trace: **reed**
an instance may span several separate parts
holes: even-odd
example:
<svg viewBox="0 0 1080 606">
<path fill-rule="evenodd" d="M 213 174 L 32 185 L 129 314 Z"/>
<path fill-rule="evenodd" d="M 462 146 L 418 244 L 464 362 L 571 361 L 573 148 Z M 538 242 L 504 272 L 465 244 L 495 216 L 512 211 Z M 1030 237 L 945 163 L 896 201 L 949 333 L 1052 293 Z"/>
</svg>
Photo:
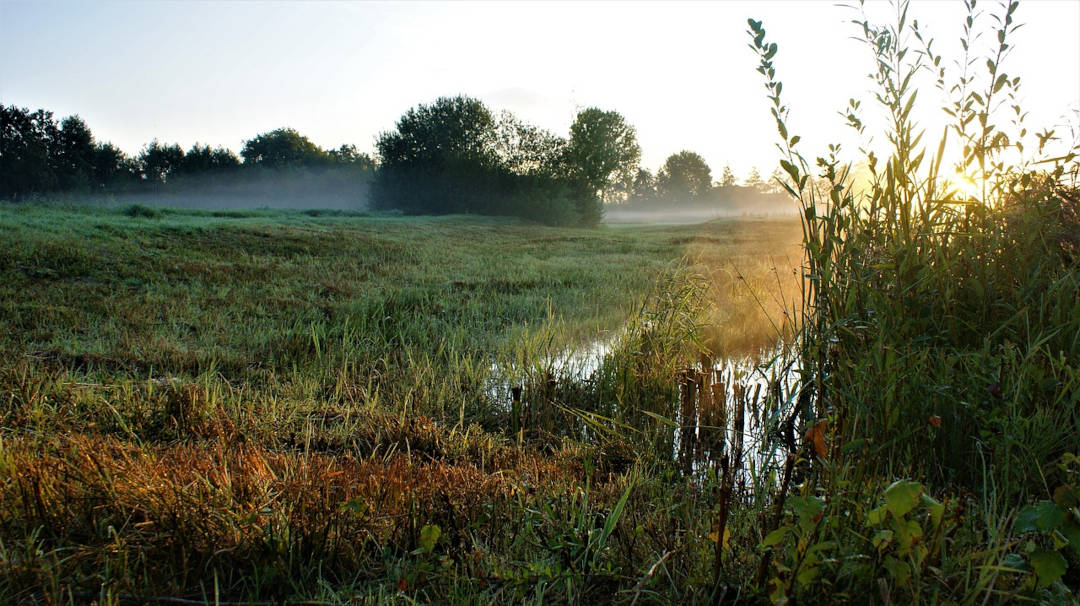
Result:
<svg viewBox="0 0 1080 606">
<path fill-rule="evenodd" d="M 774 602 L 869 595 L 882 602 L 974 602 L 1023 595 L 1040 601 L 1076 593 L 1075 569 L 1064 565 L 1080 546 L 1077 542 L 1025 543 L 1021 529 L 1008 523 L 1029 501 L 1061 499 L 1059 463 L 1080 443 L 1080 401 L 1075 366 L 1080 340 L 1080 273 L 1071 243 L 1079 191 L 1067 176 L 1076 172 L 1076 148 L 1046 164 L 1025 163 L 1023 115 L 1014 98 L 1020 80 L 1002 71 L 1016 24 L 1017 2 L 1004 2 L 989 16 L 968 1 L 959 76 L 955 80 L 901 0 L 891 24 L 874 24 L 855 6 L 857 32 L 874 58 L 873 94 L 886 117 L 884 152 L 864 143 L 865 182 L 857 187 L 852 164 L 843 162 L 839 145 L 811 164 L 800 152 L 799 139 L 791 130 L 776 66 L 778 47 L 752 19 L 749 31 L 778 130 L 786 190 L 801 204 L 804 252 L 800 331 L 800 419 L 806 441 L 823 439 L 789 514 L 792 521 L 769 534 L 763 544 L 785 555 L 761 565 L 772 577 L 763 588 Z M 936 145 L 926 145 L 919 120 L 918 82 L 928 75 L 952 101 L 942 109 L 952 121 Z M 959 149 L 955 168 L 981 184 L 977 192 L 963 193 L 945 176 L 952 148 Z M 973 42 L 989 18 L 995 46 L 982 57 Z M 859 103 L 853 100 L 844 115 L 857 133 L 868 136 Z M 981 518 L 958 513 L 973 509 L 984 512 Z M 943 531 L 953 538 L 950 546 L 940 542 Z M 1010 123 L 1000 109 L 1018 118 Z"/>
</svg>

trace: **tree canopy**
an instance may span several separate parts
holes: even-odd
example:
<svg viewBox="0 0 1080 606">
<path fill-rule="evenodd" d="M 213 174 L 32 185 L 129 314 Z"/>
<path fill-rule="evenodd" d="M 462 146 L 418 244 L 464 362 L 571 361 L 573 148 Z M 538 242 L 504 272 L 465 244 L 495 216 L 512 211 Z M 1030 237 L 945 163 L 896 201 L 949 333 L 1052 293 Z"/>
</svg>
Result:
<svg viewBox="0 0 1080 606">
<path fill-rule="evenodd" d="M 494 134 L 495 151 L 501 163 L 509 170 L 520 175 L 556 175 L 563 170 L 563 157 L 567 144 L 566 140 L 548 131 L 524 122 L 507 110 L 499 113 Z"/>
<path fill-rule="evenodd" d="M 396 130 L 382 133 L 377 139 L 376 147 L 384 167 L 393 169 L 404 168 L 443 168 L 451 164 L 471 164 L 477 166 L 489 166 L 495 163 L 494 142 L 496 124 L 491 113 L 479 99 L 462 96 L 452 97 L 441 97 L 429 105 L 422 104 L 410 109 L 397 121 Z"/>
<path fill-rule="evenodd" d="M 155 139 L 144 147 L 139 156 L 139 164 L 142 170 L 143 178 L 152 183 L 163 183 L 168 181 L 170 177 L 181 171 L 184 158 L 184 152 L 178 144 L 164 144 Z"/>
<path fill-rule="evenodd" d="M 669 200 L 689 200 L 700 199 L 709 193 L 712 187 L 712 181 L 711 170 L 703 157 L 694 152 L 685 150 L 668 157 L 662 167 L 658 172 L 656 183 L 658 194 L 662 197 Z"/>
<path fill-rule="evenodd" d="M 635 129 L 617 112 L 591 107 L 578 113 L 570 129 L 570 139 L 566 156 L 571 173 L 582 180 L 603 200 L 607 201 L 607 193 L 617 185 L 627 191 L 631 188 L 641 153 L 640 147 L 637 142 Z"/>
<path fill-rule="evenodd" d="M 731 165 L 725 165 L 723 169 L 721 178 L 718 185 L 721 187 L 732 187 L 737 184 L 737 180 L 730 166 Z"/>
<path fill-rule="evenodd" d="M 60 191 L 120 193 L 146 188 L 156 193 L 185 192 L 210 188 L 216 192 L 253 191 L 258 180 L 321 179 L 337 191 L 346 181 L 371 194 L 374 206 L 414 213 L 472 213 L 520 216 L 558 224 L 594 224 L 602 217 L 604 201 L 655 193 L 656 180 L 648 171 L 638 176 L 637 165 L 641 152 L 634 129 L 619 112 L 590 107 L 578 113 L 566 137 L 525 122 L 509 112 L 493 113 L 481 100 L 459 94 L 409 108 L 390 131 L 381 133 L 376 141 L 378 161 L 350 144 L 326 150 L 293 128 L 283 127 L 244 140 L 239 155 L 226 148 L 196 143 L 186 151 L 178 144 L 152 139 L 133 158 L 109 142 L 97 142 L 84 120 L 74 115 L 57 122 L 51 112 L 0 105 L 0 198 L 14 199 Z"/>
<path fill-rule="evenodd" d="M 470 97 L 440 97 L 430 104 L 422 104 L 408 110 L 398 121 L 395 130 L 380 134 L 376 143 L 381 163 L 375 179 L 374 200 L 377 208 L 399 209 L 410 213 L 473 213 L 522 216 L 554 223 L 594 223 L 601 215 L 599 201 L 571 176 L 566 164 L 565 140 L 537 127 L 524 123 L 507 111 L 496 117 L 480 100 Z"/>
<path fill-rule="evenodd" d="M 286 127 L 258 135 L 246 141 L 240 154 L 246 164 L 259 165 L 272 168 L 301 165 L 311 166 L 328 163 L 329 157 L 325 151 L 294 129 Z"/>
<path fill-rule="evenodd" d="M 232 151 L 222 147 L 212 148 L 208 145 L 201 145 L 196 143 L 184 155 L 179 168 L 182 173 L 189 175 L 204 173 L 215 173 L 240 167 L 240 160 Z"/>
</svg>

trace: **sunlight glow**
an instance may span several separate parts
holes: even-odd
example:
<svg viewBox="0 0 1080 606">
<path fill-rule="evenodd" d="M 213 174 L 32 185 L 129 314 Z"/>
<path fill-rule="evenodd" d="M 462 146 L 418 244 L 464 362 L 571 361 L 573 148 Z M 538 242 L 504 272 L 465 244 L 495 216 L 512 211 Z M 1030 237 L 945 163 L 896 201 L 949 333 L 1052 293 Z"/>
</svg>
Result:
<svg viewBox="0 0 1080 606">
<path fill-rule="evenodd" d="M 950 187 L 956 192 L 957 196 L 965 200 L 981 200 L 983 195 L 983 188 L 981 183 L 976 179 L 968 175 L 958 171 L 949 183 Z"/>
</svg>

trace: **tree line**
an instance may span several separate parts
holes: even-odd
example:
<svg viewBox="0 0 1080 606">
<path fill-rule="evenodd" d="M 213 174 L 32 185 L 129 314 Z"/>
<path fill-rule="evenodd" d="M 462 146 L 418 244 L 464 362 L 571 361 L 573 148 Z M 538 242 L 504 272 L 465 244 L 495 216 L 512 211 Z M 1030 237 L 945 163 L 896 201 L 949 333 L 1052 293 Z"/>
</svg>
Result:
<svg viewBox="0 0 1080 606">
<path fill-rule="evenodd" d="M 769 196 L 782 194 L 779 170 L 774 171 L 767 182 L 762 178 L 757 168 L 753 168 L 740 185 L 729 165 L 723 168 L 720 178 L 714 181 L 711 169 L 702 156 L 689 150 L 683 150 L 668 157 L 655 174 L 644 168 L 638 168 L 626 200 L 631 206 L 661 208 L 674 205 L 687 206 L 703 206 L 714 205 L 723 200 L 739 196 Z"/>
<path fill-rule="evenodd" d="M 293 167 L 319 168 L 348 167 L 363 170 L 374 170 L 374 162 L 370 156 L 357 152 L 355 146 L 345 145 L 335 150 L 324 150 L 293 129 L 283 128 L 259 135 L 245 142 L 239 157 L 227 148 L 196 144 L 186 151 L 177 144 L 168 144 L 153 140 L 132 157 L 110 143 L 97 141 L 88 125 L 79 116 L 69 116 L 58 122 L 51 111 L 0 105 L 0 198 L 14 200 L 58 192 L 118 192 L 140 187 L 160 189 L 165 184 L 199 176 L 216 175 L 251 167 L 278 169 Z"/>
<path fill-rule="evenodd" d="M 644 202 L 704 200 L 725 182 L 713 183 L 710 169 L 701 156 L 688 150 L 671 155 L 655 175 L 638 166 L 641 154 L 634 127 L 618 112 L 592 107 L 579 111 L 565 138 L 523 121 L 508 111 L 494 113 L 479 99 L 458 95 L 415 106 L 403 114 L 392 130 L 381 133 L 376 140 L 377 160 L 349 145 L 326 151 L 292 128 L 280 128 L 246 140 L 238 156 L 228 148 L 196 144 L 186 151 L 178 145 L 153 140 L 132 157 L 110 143 L 97 141 L 87 124 L 76 115 L 57 121 L 52 112 L 0 105 L 0 199 L 17 200 L 56 193 L 184 192 L 183 185 L 243 173 L 248 179 L 290 171 L 315 172 L 348 170 L 354 179 L 370 184 L 371 205 L 377 209 L 393 209 L 416 214 L 466 213 L 520 216 L 552 224 L 595 224 L 602 216 L 604 202 Z M 735 180 L 727 168 L 724 179 Z"/>
</svg>

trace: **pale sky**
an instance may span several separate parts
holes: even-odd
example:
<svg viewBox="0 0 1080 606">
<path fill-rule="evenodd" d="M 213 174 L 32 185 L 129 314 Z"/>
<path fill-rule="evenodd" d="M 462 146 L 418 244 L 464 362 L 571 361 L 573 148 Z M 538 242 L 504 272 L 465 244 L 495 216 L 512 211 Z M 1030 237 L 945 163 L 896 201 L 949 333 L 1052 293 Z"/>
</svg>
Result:
<svg viewBox="0 0 1080 606">
<path fill-rule="evenodd" d="M 0 0 L 0 103 L 53 110 L 58 117 L 79 113 L 100 140 L 111 141 L 132 154 L 152 138 L 188 147 L 197 141 L 239 150 L 245 138 L 289 125 L 328 149 L 349 142 L 370 153 L 379 132 L 391 129 L 405 109 L 446 95 L 467 94 L 484 100 L 493 110 L 509 109 L 521 118 L 565 136 L 577 109 L 592 106 L 620 111 L 637 129 L 645 167 L 655 170 L 668 155 L 687 148 L 703 155 L 717 177 L 726 163 L 741 177 L 756 165 L 765 176 L 775 167 L 775 131 L 746 32 L 746 17 L 760 19 L 780 49 L 775 60 L 792 113 L 791 124 L 809 154 L 847 136 L 838 112 L 851 96 L 869 99 L 867 73 L 872 66 L 849 21 L 856 13 L 828 2 L 802 1 L 657 3 L 453 2 L 16 2 Z M 1020 3 L 1014 53 L 1005 64 L 1005 72 L 1022 76 L 1021 96 L 1031 131 L 1058 124 L 1080 105 L 1080 0 L 1028 0 Z M 928 0 L 913 3 L 912 13 L 938 40 L 936 48 L 950 62 L 958 57 L 963 9 L 960 1 Z M 932 86 L 926 86 L 924 110 L 936 109 Z M 870 10 L 887 16 L 888 5 L 877 3 Z M 991 10 L 998 4 L 983 0 L 979 8 Z"/>
</svg>

